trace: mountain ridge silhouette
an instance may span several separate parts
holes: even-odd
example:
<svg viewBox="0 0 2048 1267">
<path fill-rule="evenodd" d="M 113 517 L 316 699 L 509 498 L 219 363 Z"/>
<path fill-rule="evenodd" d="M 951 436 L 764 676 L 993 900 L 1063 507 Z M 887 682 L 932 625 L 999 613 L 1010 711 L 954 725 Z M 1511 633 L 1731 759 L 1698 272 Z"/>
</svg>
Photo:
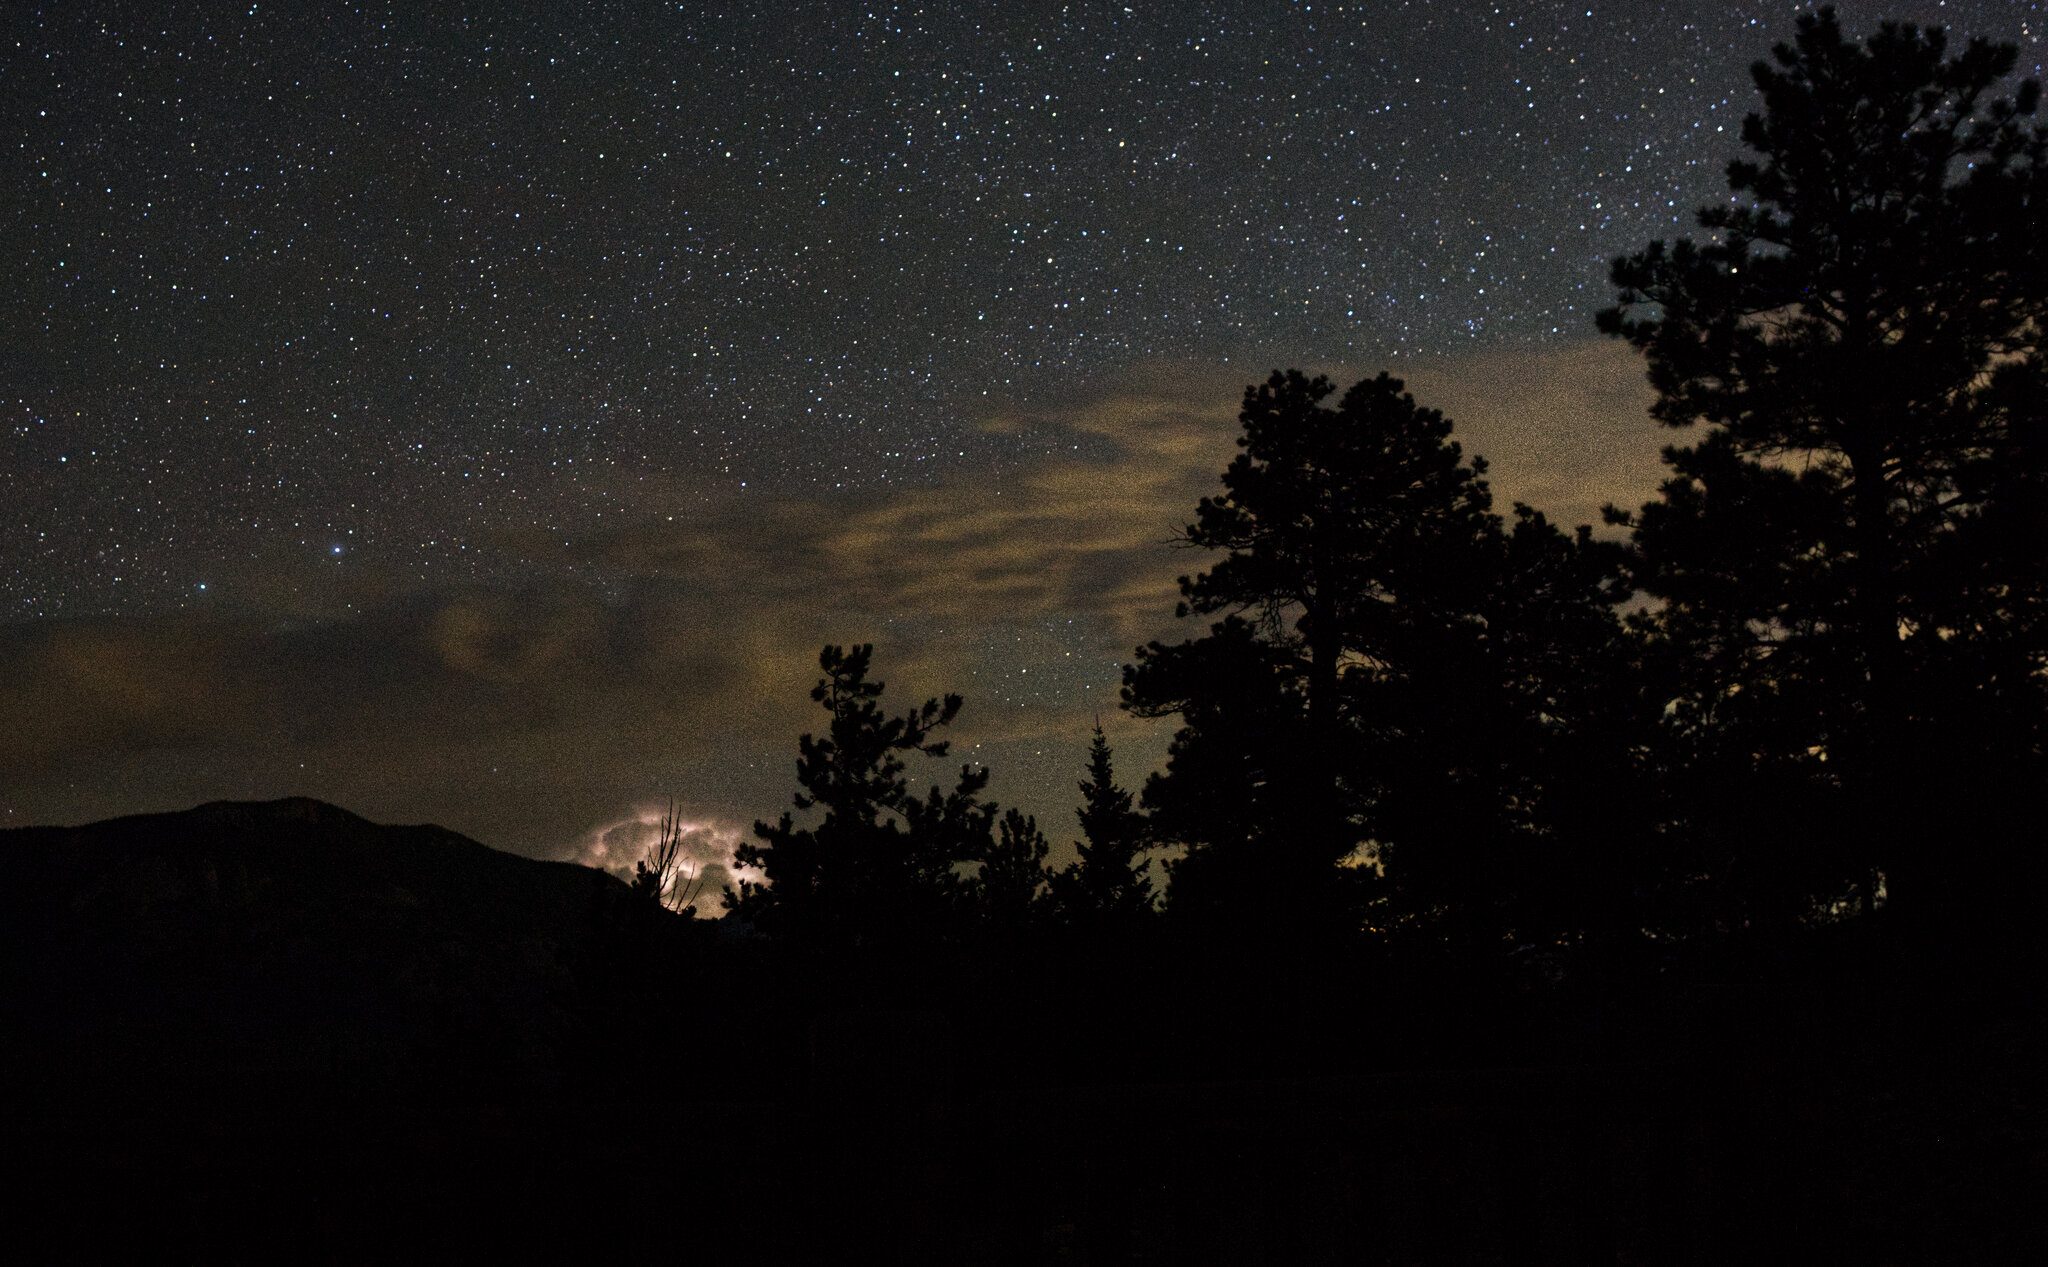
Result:
<svg viewBox="0 0 2048 1267">
<path fill-rule="evenodd" d="M 0 1038 L 0 1059 L 30 1070 L 58 1105 L 130 1097 L 147 1117 L 175 1118 L 164 1096 L 257 1088 L 288 1099 L 315 1085 L 331 1095 L 542 1093 L 571 1078 L 578 1047 L 632 961 L 641 905 L 622 881 L 592 868 L 507 854 L 438 826 L 384 826 L 311 797 L 263 802 L 215 801 L 182 811 L 128 816 L 75 826 L 0 830 L 0 1006 L 13 1039 Z"/>
<path fill-rule="evenodd" d="M 222 801 L 77 825 L 0 829 L 0 1129 L 9 1157 L 35 1161 L 30 1183 L 0 1195 L 63 1258 L 92 1243 L 127 1256 L 132 1236 L 155 1246 L 230 1246 L 254 1258 L 351 1257 L 434 1230 L 434 1256 L 590 1232 L 560 1192 L 646 1148 L 632 1098 L 649 1062 L 679 1045 L 659 1028 L 689 1011 L 673 1003 L 672 966 L 717 961 L 718 930 L 662 912 L 613 875 L 575 863 L 523 858 L 434 825 L 384 825 L 327 802 L 295 796 L 267 802 Z M 95 1210 L 108 1189 L 123 1191 L 123 1219 L 100 1225 Z M 717 1120 L 720 1109 L 692 1105 L 693 1121 Z"/>
</svg>

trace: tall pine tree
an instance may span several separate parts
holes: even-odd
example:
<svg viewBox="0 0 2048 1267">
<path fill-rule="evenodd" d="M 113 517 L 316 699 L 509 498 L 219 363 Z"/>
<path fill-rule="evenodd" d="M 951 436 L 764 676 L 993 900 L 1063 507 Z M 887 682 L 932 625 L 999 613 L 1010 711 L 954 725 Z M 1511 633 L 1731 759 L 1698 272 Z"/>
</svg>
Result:
<svg viewBox="0 0 2048 1267">
<path fill-rule="evenodd" d="M 1171 910 L 1207 909 L 1302 931 L 1355 927 L 1363 915 L 1354 898 L 1371 865 L 1383 878 L 1373 924 L 1424 927 L 1433 935 L 1558 937 L 1596 923 L 1622 927 L 1608 864 L 1628 854 L 1626 824 L 1637 825 L 1629 656 L 1613 611 L 1613 550 L 1518 506 L 1512 531 L 1493 513 L 1482 460 L 1466 457 L 1442 414 L 1419 405 L 1387 374 L 1356 384 L 1330 409 L 1331 383 L 1289 371 L 1246 393 L 1240 454 L 1224 476 L 1225 495 L 1203 500 L 1186 540 L 1222 555 L 1206 573 L 1183 580 L 1181 614 L 1222 614 L 1207 635 L 1175 646 L 1147 645 L 1126 673 L 1125 704 L 1138 714 L 1179 718 L 1165 771 L 1148 782 L 1144 796 L 1156 838 L 1188 849 L 1171 868 Z"/>
<path fill-rule="evenodd" d="M 1191 896 L 1180 880 L 1207 870 L 1225 877 L 1216 898 L 1244 880 L 1286 897 L 1266 908 L 1290 926 L 1331 926 L 1341 908 L 1339 864 L 1368 838 L 1364 812 L 1374 792 L 1362 756 L 1373 725 L 1360 711 L 1359 682 L 1453 662 L 1470 655 L 1480 631 L 1475 612 L 1497 572 L 1501 532 L 1478 459 L 1467 461 L 1440 412 L 1419 406 L 1386 374 L 1356 384 L 1331 409 L 1322 403 L 1335 392 L 1330 380 L 1289 370 L 1245 391 L 1238 455 L 1223 476 L 1223 495 L 1202 500 L 1185 540 L 1220 556 L 1206 572 L 1182 579 L 1180 614 L 1223 615 L 1207 637 L 1176 647 L 1148 645 L 1126 673 L 1125 703 L 1140 714 L 1178 714 L 1183 722 L 1166 773 L 1146 790 L 1163 826 L 1193 826 L 1189 857 L 1176 870 L 1177 903 Z M 1216 837 L 1231 821 L 1201 825 L 1172 806 L 1209 799 L 1223 786 L 1258 816 L 1239 839 Z"/>
<path fill-rule="evenodd" d="M 1863 42 L 1848 39 L 1832 9 L 1800 17 L 1796 40 L 1753 69 L 1764 107 L 1742 129 L 1752 156 L 1729 165 L 1732 198 L 1698 213 L 1705 239 L 1655 243 L 1613 265 L 1620 303 L 1599 321 L 1645 353 L 1662 423 L 1708 428 L 1700 443 L 1667 451 L 1674 477 L 1635 520 L 1637 582 L 1659 601 L 1656 631 L 1699 655 L 1674 714 L 1723 766 L 1749 765 L 1754 787 L 1806 788 L 1773 816 L 1790 823 L 1839 793 L 1852 828 L 1816 869 L 1869 895 L 1878 870 L 1925 880 L 1924 849 L 1959 805 L 1936 806 L 1909 793 L 1978 721 L 1963 721 L 1994 678 L 2037 701 L 2040 653 L 2002 637 L 2023 614 L 2024 562 L 1978 530 L 2026 518 L 2012 464 L 2033 461 L 2024 431 L 2039 427 L 2038 394 L 2047 321 L 2042 130 L 2027 126 L 2039 94 L 2032 82 L 1997 97 L 2014 49 L 1974 40 L 1952 56 L 1942 31 L 1887 24 Z M 2005 723 L 2035 706 L 1999 712 Z"/>
</svg>

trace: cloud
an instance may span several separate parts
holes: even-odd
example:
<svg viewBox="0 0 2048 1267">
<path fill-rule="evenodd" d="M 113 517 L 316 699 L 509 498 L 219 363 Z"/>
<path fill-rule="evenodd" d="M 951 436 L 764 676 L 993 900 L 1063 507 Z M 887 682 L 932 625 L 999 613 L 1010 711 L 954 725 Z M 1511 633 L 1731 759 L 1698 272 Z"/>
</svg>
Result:
<svg viewBox="0 0 2048 1267">
<path fill-rule="evenodd" d="M 0 738 L 0 800 L 12 822 L 68 821 L 224 797 L 321 796 L 385 821 L 434 820 L 502 847 L 552 856 L 581 826 L 682 781 L 709 786 L 722 803 L 748 805 L 772 799 L 778 779 L 760 759 L 771 743 L 786 744 L 804 719 L 804 657 L 766 650 L 742 614 L 709 606 L 672 586 L 650 585 L 619 595 L 560 579 L 514 591 L 463 589 L 406 594 L 366 611 L 319 619 L 97 618 L 0 626 L 0 702 L 14 722 Z"/>
<path fill-rule="evenodd" d="M 0 769 L 20 777 L 61 772 L 72 762 L 93 754 L 116 756 L 154 749 L 209 744 L 220 738 L 209 718 L 213 702 L 233 690 L 227 656 L 235 631 L 191 620 L 170 620 L 151 624 L 100 622 L 0 625 L 0 714 L 9 720 L 0 729 Z"/>
<path fill-rule="evenodd" d="M 738 866 L 733 855 L 749 831 L 718 820 L 694 819 L 685 815 L 680 825 L 680 846 L 675 883 L 687 891 L 701 915 L 716 917 L 720 911 L 720 895 L 740 878 L 761 879 L 759 871 Z M 648 802 L 636 807 L 625 816 L 593 827 L 578 841 L 565 859 L 601 869 L 630 881 L 640 861 L 653 862 L 653 851 L 662 838 L 664 816 L 670 811 L 666 803 Z"/>
<path fill-rule="evenodd" d="M 1600 340 L 1419 362 L 1402 368 L 1412 395 L 1450 416 L 1467 451 L 1485 455 L 1493 467 L 1490 476 L 1501 510 L 1511 501 L 1528 502 L 1562 524 L 1599 523 L 1599 507 L 1609 502 L 1632 507 L 1652 495 L 1661 473 L 1661 449 L 1673 439 L 1671 431 L 1648 418 L 1653 396 L 1638 355 L 1617 340 Z"/>
<path fill-rule="evenodd" d="M 418 585 L 393 572 L 366 575 L 324 608 L 309 607 L 298 575 L 255 560 L 237 588 L 251 598 L 232 616 L 177 615 L 0 623 L 1 822 L 68 821 L 231 796 L 319 795 L 385 821 L 436 820 L 493 844 L 543 856 L 586 856 L 594 830 L 640 824 L 647 798 L 675 790 L 702 821 L 736 825 L 780 812 L 793 788 L 794 737 L 823 719 L 807 696 L 821 643 L 874 641 L 892 707 L 955 689 L 969 698 L 956 732 L 956 759 L 982 759 L 996 771 L 992 790 L 1064 835 L 1090 723 L 1102 715 L 1133 784 L 1164 749 L 1165 729 L 1116 714 L 1117 666 L 1146 638 L 1186 636 L 1173 619 L 1174 577 L 1204 564 L 1168 544 L 1233 455 L 1242 371 L 1142 365 L 1071 397 L 989 409 L 972 420 L 1016 455 L 1001 466 L 922 483 L 830 495 L 691 490 L 667 471 L 617 474 L 637 505 L 689 508 L 536 528 L 457 524 L 494 573 L 519 584 Z M 1412 393 L 1451 416 L 1467 449 L 1490 457 L 1498 502 L 1527 499 L 1567 523 L 1593 520 L 1602 501 L 1638 502 L 1654 489 L 1662 430 L 1649 422 L 1639 364 L 1619 345 L 1589 343 L 1452 358 L 1402 367 Z M 1311 366 L 1346 384 L 1378 367 Z"/>
</svg>

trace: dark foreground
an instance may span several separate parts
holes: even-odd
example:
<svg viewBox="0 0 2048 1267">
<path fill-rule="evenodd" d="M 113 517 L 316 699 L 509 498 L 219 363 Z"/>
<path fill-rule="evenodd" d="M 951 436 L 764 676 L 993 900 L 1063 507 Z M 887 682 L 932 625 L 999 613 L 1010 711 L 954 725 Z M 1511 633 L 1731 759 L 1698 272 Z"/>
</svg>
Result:
<svg viewBox="0 0 2048 1267">
<path fill-rule="evenodd" d="M 1883 915 L 1807 935 L 1504 966 L 1255 944 L 1030 945 L 819 963 L 784 957 L 719 927 L 659 917 L 596 872 L 504 856 L 434 828 L 380 828 L 313 801 L 204 809 L 67 831 L 0 832 L 0 1142 L 10 1171 L 0 1202 L 18 1261 L 96 1261 L 123 1252 L 157 1261 L 734 1256 L 746 1261 L 1571 1263 L 2038 1261 L 2048 1236 L 2037 1198 L 2048 1169 L 2040 958 L 2008 929 L 1912 930 Z"/>
</svg>

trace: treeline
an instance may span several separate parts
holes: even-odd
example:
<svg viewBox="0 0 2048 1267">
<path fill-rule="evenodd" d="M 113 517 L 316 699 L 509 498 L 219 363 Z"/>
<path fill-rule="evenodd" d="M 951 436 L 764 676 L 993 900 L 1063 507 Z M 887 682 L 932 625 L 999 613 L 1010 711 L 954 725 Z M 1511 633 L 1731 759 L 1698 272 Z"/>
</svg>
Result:
<svg viewBox="0 0 2048 1267">
<path fill-rule="evenodd" d="M 1567 533 L 1528 506 L 1494 507 L 1483 460 L 1460 449 L 1450 422 L 1384 373 L 1339 393 L 1330 380 L 1288 370 L 1245 392 L 1238 455 L 1184 532 L 1208 567 L 1182 579 L 1179 615 L 1204 626 L 1185 641 L 1142 646 L 1124 674 L 1123 707 L 1177 724 L 1166 765 L 1134 796 L 1119 787 L 1099 728 L 1081 787 L 1079 862 L 1054 871 L 1040 825 L 984 798 L 987 771 L 966 766 L 948 787 L 914 788 L 910 763 L 943 756 L 959 696 L 889 712 L 866 647 L 825 649 L 815 698 L 830 722 L 801 741 L 795 814 L 758 827 L 738 859 L 767 878 L 727 894 L 730 912 L 772 937 L 821 949 L 924 939 L 1016 938 L 1036 929 L 1126 931 L 1157 921 L 1278 936 L 1561 948 L 1853 919 L 1883 907 L 1925 919 L 2001 919 L 2033 908 L 2043 873 L 2034 839 L 2048 771 L 2048 275 L 2048 144 L 2033 80 L 2007 89 L 2015 49 L 1892 24 L 1857 42 L 1823 9 L 1753 72 L 1763 108 L 1746 120 L 1727 200 L 1699 212 L 1699 236 L 1651 244 L 1612 265 L 1616 299 L 1598 326 L 1641 352 L 1656 393 L 1655 419 L 1681 432 L 1654 500 Z M 1165 849 L 1169 881 L 1155 893 L 1145 860 Z"/>
</svg>

